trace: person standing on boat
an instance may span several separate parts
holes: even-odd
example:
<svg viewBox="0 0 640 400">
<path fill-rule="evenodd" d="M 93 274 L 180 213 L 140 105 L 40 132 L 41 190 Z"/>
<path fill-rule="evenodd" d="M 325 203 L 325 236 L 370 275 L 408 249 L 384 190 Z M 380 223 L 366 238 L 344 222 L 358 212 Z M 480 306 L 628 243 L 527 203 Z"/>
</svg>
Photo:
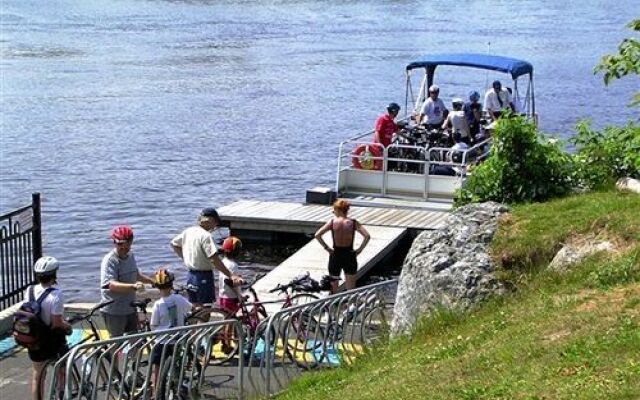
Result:
<svg viewBox="0 0 640 400">
<path fill-rule="evenodd" d="M 330 276 L 339 277 L 342 269 L 344 271 L 347 290 L 355 288 L 356 284 L 357 262 L 357 255 L 361 253 L 370 240 L 370 235 L 363 225 L 354 219 L 346 217 L 350 206 L 349 202 L 343 199 L 338 199 L 333 205 L 333 212 L 335 216 L 320 228 L 315 234 L 315 238 L 330 255 L 329 258 L 328 268 Z M 322 237 L 327 231 L 331 231 L 333 243 L 333 248 L 328 246 Z M 363 240 L 358 249 L 354 250 L 353 246 L 356 231 L 362 236 Z M 331 293 L 335 293 L 338 289 L 338 285 L 337 281 L 331 281 Z"/>
<path fill-rule="evenodd" d="M 492 83 L 492 89 L 490 89 L 486 92 L 484 102 L 484 109 L 494 121 L 498 119 L 503 112 L 507 110 L 516 111 L 510 94 L 506 89 L 502 88 L 500 81 L 497 80 Z"/>
<path fill-rule="evenodd" d="M 482 116 L 482 105 L 483 104 L 479 103 L 480 98 L 480 94 L 476 91 L 469 92 L 469 101 L 464 104 L 463 109 L 469 128 L 470 133 L 473 139 L 480 131 L 480 124 Z"/>
<path fill-rule="evenodd" d="M 463 141 L 468 144 L 471 142 L 470 132 L 466 117 L 462 109 L 463 105 L 463 100 L 460 98 L 454 98 L 452 101 L 452 106 L 453 110 L 449 113 L 442 126 L 442 130 L 450 129 L 452 133 L 459 133 Z"/>
<path fill-rule="evenodd" d="M 443 101 L 439 97 L 439 88 L 436 84 L 429 87 L 428 92 L 429 96 L 424 102 L 418 115 L 417 120 L 418 124 L 424 123 L 427 129 L 439 129 L 441 126 L 448 113 Z"/>
<path fill-rule="evenodd" d="M 398 127 L 395 122 L 395 120 L 400 110 L 400 106 L 396 103 L 390 103 L 387 107 L 387 112 L 379 116 L 375 121 L 374 130 L 373 142 L 382 144 L 384 147 L 388 147 L 391 143 L 393 135 L 398 131 Z"/>
<path fill-rule="evenodd" d="M 230 272 L 221 260 L 211 234 L 216 227 L 221 224 L 221 220 L 215 208 L 204 208 L 198 218 L 198 224 L 188 228 L 172 239 L 171 244 L 174 251 L 183 261 L 188 270 L 188 283 L 198 288 L 196 293 L 189 292 L 189 300 L 195 307 L 207 303 L 213 303 L 215 298 L 214 287 L 214 277 L 212 268 L 219 270 L 222 274 L 233 280 L 234 284 L 239 285 L 243 282 L 241 277 Z"/>
</svg>

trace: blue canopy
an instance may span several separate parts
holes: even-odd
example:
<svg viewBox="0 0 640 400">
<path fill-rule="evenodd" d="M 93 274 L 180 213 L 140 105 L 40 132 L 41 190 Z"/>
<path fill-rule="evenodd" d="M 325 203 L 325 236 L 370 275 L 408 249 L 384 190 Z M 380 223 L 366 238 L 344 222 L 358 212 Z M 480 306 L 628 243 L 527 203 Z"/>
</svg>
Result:
<svg viewBox="0 0 640 400">
<path fill-rule="evenodd" d="M 435 69 L 438 65 L 444 65 L 463 66 L 484 69 L 493 70 L 511 74 L 513 79 L 525 74 L 533 74 L 533 65 L 525 61 L 507 57 L 484 54 L 466 53 L 459 53 L 457 54 L 434 54 L 426 56 L 421 60 L 410 63 L 406 68 L 407 71 L 417 68 L 425 68 L 432 77 Z"/>
</svg>

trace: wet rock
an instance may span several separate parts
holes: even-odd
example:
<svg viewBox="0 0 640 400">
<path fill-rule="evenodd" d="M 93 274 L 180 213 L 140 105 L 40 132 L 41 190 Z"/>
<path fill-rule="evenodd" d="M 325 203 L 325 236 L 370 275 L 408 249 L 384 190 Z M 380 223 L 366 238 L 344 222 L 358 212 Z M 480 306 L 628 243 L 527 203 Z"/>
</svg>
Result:
<svg viewBox="0 0 640 400">
<path fill-rule="evenodd" d="M 491 296 L 504 293 L 506 289 L 493 275 L 494 268 L 487 252 L 488 246 L 495 232 L 498 217 L 509 210 L 506 206 L 492 202 L 464 206 L 454 211 L 448 218 L 443 229 L 423 232 L 415 239 L 404 263 L 399 282 L 392 323 L 392 336 L 409 332 L 420 316 L 427 315 L 437 308 L 441 307 L 466 310 Z"/>
</svg>

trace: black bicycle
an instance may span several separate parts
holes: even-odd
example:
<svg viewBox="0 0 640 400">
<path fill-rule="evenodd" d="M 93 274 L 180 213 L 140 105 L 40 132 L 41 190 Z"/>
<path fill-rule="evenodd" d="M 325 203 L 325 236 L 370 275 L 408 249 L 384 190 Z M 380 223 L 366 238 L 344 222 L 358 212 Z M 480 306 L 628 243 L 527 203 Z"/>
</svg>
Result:
<svg viewBox="0 0 640 400">
<path fill-rule="evenodd" d="M 66 377 L 64 365 L 66 360 L 70 353 L 69 351 L 61 360 L 51 360 L 46 362 L 40 375 L 38 396 L 40 400 L 58 400 L 63 399 L 66 383 L 70 380 L 72 398 L 89 399 L 94 399 L 97 390 L 106 390 L 111 361 L 110 354 L 105 354 L 91 359 L 100 361 L 93 363 L 82 363 L 82 359 L 75 360 L 72 365 L 70 377 Z M 101 339 L 96 323 L 93 319 L 97 311 L 114 302 L 110 300 L 96 305 L 87 313 L 70 318 L 66 321 L 73 325 L 80 324 L 85 326 L 84 332 L 90 332 L 77 343 L 73 347 L 92 341 L 97 341 Z M 91 382 L 99 382 L 99 387 Z M 56 369 L 56 364 L 62 365 Z"/>
</svg>

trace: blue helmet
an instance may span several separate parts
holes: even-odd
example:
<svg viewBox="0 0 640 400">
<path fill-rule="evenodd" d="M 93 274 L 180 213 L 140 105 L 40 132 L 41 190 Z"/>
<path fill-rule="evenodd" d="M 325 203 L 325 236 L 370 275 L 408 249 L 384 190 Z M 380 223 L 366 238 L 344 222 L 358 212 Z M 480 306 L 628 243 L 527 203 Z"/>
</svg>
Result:
<svg viewBox="0 0 640 400">
<path fill-rule="evenodd" d="M 478 101 L 480 98 L 480 94 L 476 91 L 473 91 L 469 92 L 469 99 L 472 101 Z"/>
</svg>

